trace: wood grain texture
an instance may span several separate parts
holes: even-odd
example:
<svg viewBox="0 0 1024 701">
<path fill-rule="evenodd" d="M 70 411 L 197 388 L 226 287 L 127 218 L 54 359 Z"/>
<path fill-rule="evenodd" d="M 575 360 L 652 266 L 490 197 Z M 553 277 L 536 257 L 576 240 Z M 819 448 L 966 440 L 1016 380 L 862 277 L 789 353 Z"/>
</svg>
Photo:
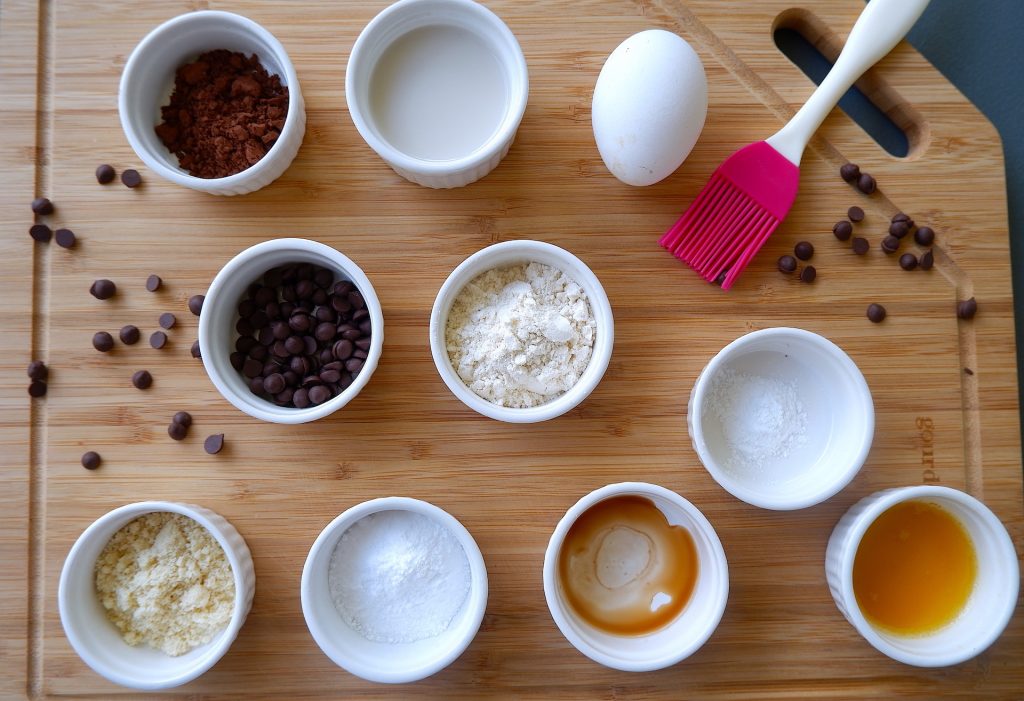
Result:
<svg viewBox="0 0 1024 701">
<path fill-rule="evenodd" d="M 814 87 L 771 42 L 775 21 L 817 27 L 816 44 L 834 54 L 863 4 L 854 0 L 820 0 L 811 16 L 781 0 L 586 0 L 569 4 L 529 0 L 488 2 L 520 38 L 531 73 L 530 102 L 515 144 L 501 166 L 483 181 L 456 191 L 431 191 L 400 180 L 361 141 L 344 107 L 344 68 L 357 32 L 387 3 L 354 2 L 42 2 L 18 0 L 0 6 L 0 155 L 8 180 L 0 193 L 4 396 L 0 411 L 0 558 L 0 693 L 6 698 L 137 698 L 93 674 L 70 649 L 57 617 L 56 586 L 65 554 L 86 525 L 112 507 L 144 499 L 192 500 L 224 514 L 249 541 L 257 569 L 256 604 L 234 647 L 208 674 L 183 688 L 146 698 L 484 698 L 676 699 L 1019 698 L 1024 685 L 1024 624 L 1019 613 L 993 648 L 968 663 L 940 671 L 908 668 L 878 654 L 840 617 L 825 586 L 823 558 L 829 531 L 849 504 L 877 489 L 932 480 L 981 496 L 1006 524 L 1019 548 L 1024 531 L 1020 442 L 1002 153 L 997 134 L 976 109 L 905 43 L 861 82 L 911 133 L 911 156 L 893 159 L 838 110 L 826 120 L 804 161 L 800 195 L 792 213 L 730 294 L 705 284 L 655 243 L 721 161 L 738 146 L 772 134 Z M 97 186 L 92 174 L 99 162 L 138 167 L 115 114 L 117 82 L 127 54 L 150 28 L 180 12 L 207 7 L 241 12 L 272 30 L 292 55 L 307 104 L 309 123 L 304 146 L 283 179 L 242 199 L 209 197 L 161 181 L 144 169 L 145 187 Z M 197 325 L 184 306 L 233 254 L 252 244 L 285 234 L 319 239 L 351 256 L 371 278 L 383 304 L 387 337 L 381 365 L 365 391 L 346 409 L 311 426 L 271 426 L 242 415 L 221 398 L 188 352 Z M 721 535 L 731 568 L 730 604 L 717 632 L 695 656 L 667 670 L 637 676 L 604 669 L 581 656 L 558 633 L 543 602 L 540 569 L 547 538 L 566 508 L 594 487 L 625 479 L 655 482 L 680 492 L 703 510 Z M 454 665 L 422 683 L 396 688 L 365 683 L 333 666 L 314 644 L 299 612 L 298 579 L 308 547 L 326 522 L 360 500 L 392 494 L 424 498 L 455 514 L 477 538 L 489 568 L 491 591 L 485 622 L 471 647 Z M 780 325 L 804 327 L 832 338 L 860 364 L 875 397 L 878 429 L 869 460 L 851 486 L 825 504 L 795 513 L 766 512 L 738 502 L 711 481 L 689 446 L 684 414 L 689 389 L 703 365 L 720 347 L 749 330 Z M 616 345 L 607 376 L 581 408 L 543 426 L 504 425 L 476 416 L 449 394 L 432 365 L 426 334 L 430 305 L 445 276 L 467 255 L 495 241 L 518 238 L 547 240 L 577 253 L 603 281 L 616 315 Z M 626 36 L 653 26 L 687 37 L 704 60 L 711 90 L 708 123 L 691 157 L 672 177 L 648 189 L 623 186 L 606 172 L 592 140 L 589 107 L 594 81 L 607 54 Z M 937 269 L 907 274 L 877 249 L 888 217 L 900 208 L 938 231 Z M 149 335 L 164 310 L 180 318 L 162 352 L 141 344 L 98 355 L 89 344 L 93 332 L 133 322 Z M 34 246 L 25 234 L 33 189 L 58 203 L 54 223 L 72 227 L 81 239 L 76 251 Z M 804 238 L 816 244 L 817 283 L 805 286 L 776 272 L 774 260 Z M 857 258 L 828 232 L 852 203 L 865 207 L 870 255 Z M 867 199 L 837 178 L 839 163 L 857 161 L 880 180 L 880 192 Z M 28 402 L 24 366 L 35 356 L 49 361 L 53 376 L 46 400 Z M 196 418 L 189 439 L 175 444 L 164 433 L 171 414 L 183 408 Z M 119 296 L 100 303 L 85 292 L 98 276 L 116 281 Z M 955 319 L 955 300 L 975 295 L 981 309 L 973 323 Z M 204 435 L 225 431 L 228 447 L 215 458 L 201 451 Z M 130 375 L 142 367 L 154 373 L 154 386 L 143 394 L 131 388 Z M 885 324 L 869 324 L 863 310 L 873 300 L 889 308 Z M 85 449 L 103 454 L 103 468 L 87 473 L 78 463 Z M 143 288 L 150 272 L 166 280 L 156 295 Z"/>
</svg>

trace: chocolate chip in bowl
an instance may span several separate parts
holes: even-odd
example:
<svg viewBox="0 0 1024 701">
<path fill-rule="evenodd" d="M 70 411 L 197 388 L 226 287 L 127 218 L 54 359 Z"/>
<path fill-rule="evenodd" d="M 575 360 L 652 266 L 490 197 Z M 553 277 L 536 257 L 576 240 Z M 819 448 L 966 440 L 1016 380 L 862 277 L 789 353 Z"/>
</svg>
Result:
<svg viewBox="0 0 1024 701">
<path fill-rule="evenodd" d="M 119 112 L 124 132 L 137 155 L 154 173 L 186 187 L 218 195 L 239 195 L 258 190 L 280 177 L 294 159 L 305 133 L 305 109 L 295 72 L 286 51 L 271 33 L 251 20 L 236 14 L 218 11 L 199 11 L 178 16 L 153 29 L 132 52 L 122 74 L 119 95 Z"/>
<path fill-rule="evenodd" d="M 199 324 L 200 355 L 209 376 L 224 397 L 250 416 L 278 423 L 302 423 L 321 418 L 344 406 L 364 388 L 377 365 L 382 348 L 383 314 L 370 281 L 354 262 L 326 245 L 302 239 L 280 239 L 259 244 L 238 254 L 216 276 L 203 301 Z"/>
</svg>

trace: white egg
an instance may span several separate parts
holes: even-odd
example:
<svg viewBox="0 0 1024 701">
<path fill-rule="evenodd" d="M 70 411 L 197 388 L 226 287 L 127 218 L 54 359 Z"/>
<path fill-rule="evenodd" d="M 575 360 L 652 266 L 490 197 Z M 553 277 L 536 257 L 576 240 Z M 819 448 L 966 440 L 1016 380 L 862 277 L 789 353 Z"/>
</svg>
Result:
<svg viewBox="0 0 1024 701">
<path fill-rule="evenodd" d="M 698 55 L 684 39 L 668 31 L 655 29 L 638 33 L 623 41 L 608 57 L 598 77 L 592 100 L 592 124 L 597 145 L 606 166 L 621 182 L 638 186 L 650 185 L 665 178 L 678 168 L 689 154 L 701 133 L 707 113 L 707 84 L 703 65 Z"/>
</svg>

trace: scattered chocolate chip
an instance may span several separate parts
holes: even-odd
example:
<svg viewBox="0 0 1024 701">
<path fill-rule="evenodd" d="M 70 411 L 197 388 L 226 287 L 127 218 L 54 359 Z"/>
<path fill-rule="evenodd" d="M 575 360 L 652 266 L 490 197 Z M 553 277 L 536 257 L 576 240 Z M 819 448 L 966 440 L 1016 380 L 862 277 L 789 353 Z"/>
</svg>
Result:
<svg viewBox="0 0 1024 701">
<path fill-rule="evenodd" d="M 215 434 L 206 438 L 204 442 L 204 449 L 209 454 L 217 454 L 222 450 L 224 443 L 224 434 Z"/>
<path fill-rule="evenodd" d="M 76 243 L 76 237 L 72 230 L 64 228 L 60 228 L 55 231 L 55 240 L 58 245 L 64 248 L 69 249 L 73 248 Z"/>
<path fill-rule="evenodd" d="M 81 463 L 84 468 L 88 470 L 94 470 L 100 467 L 102 460 L 100 455 L 93 451 L 88 451 L 81 456 Z"/>
<path fill-rule="evenodd" d="M 867 173 L 861 173 L 857 179 L 856 186 L 862 193 L 870 195 L 875 192 L 877 185 L 875 178 Z"/>
<path fill-rule="evenodd" d="M 44 396 L 47 392 L 47 382 L 40 380 L 32 380 L 29 386 L 28 390 L 29 396 L 37 398 Z"/>
<path fill-rule="evenodd" d="M 141 176 L 137 170 L 131 169 L 127 169 L 121 173 L 121 181 L 126 187 L 135 188 L 142 184 L 142 180 Z"/>
<path fill-rule="evenodd" d="M 113 338 L 108 332 L 102 331 L 94 334 L 92 341 L 93 346 L 97 351 L 104 352 L 110 351 L 115 346 Z"/>
<path fill-rule="evenodd" d="M 45 381 L 48 376 L 48 369 L 43 361 L 35 360 L 28 365 L 27 372 L 28 377 L 33 380 L 38 380 Z"/>
<path fill-rule="evenodd" d="M 920 266 L 922 270 L 929 270 L 933 267 L 934 263 L 934 255 L 932 251 L 928 249 L 922 256 L 920 260 Z"/>
<path fill-rule="evenodd" d="M 168 427 L 168 435 L 174 440 L 179 441 L 184 440 L 188 432 L 188 426 L 183 424 L 172 421 Z"/>
<path fill-rule="evenodd" d="M 907 222 L 911 221 L 910 217 L 906 214 L 902 212 L 899 212 L 891 217 L 891 222 Z"/>
<path fill-rule="evenodd" d="M 899 249 L 900 243 L 900 239 L 890 234 L 885 237 L 882 242 L 881 247 L 886 254 L 890 254 L 895 252 Z"/>
<path fill-rule="evenodd" d="M 840 175 L 843 180 L 850 183 L 854 183 L 860 178 L 860 170 L 858 165 L 851 163 L 845 163 L 840 168 Z"/>
<path fill-rule="evenodd" d="M 852 233 L 852 226 L 850 222 L 846 220 L 839 220 L 833 227 L 833 232 L 837 239 L 841 241 L 845 241 L 849 239 Z"/>
<path fill-rule="evenodd" d="M 47 197 L 38 197 L 33 200 L 31 204 L 31 208 L 34 213 L 38 215 L 48 215 L 53 213 L 55 208 L 52 202 Z"/>
<path fill-rule="evenodd" d="M 906 222 L 900 221 L 891 223 L 889 227 L 889 234 L 899 239 L 904 238 L 909 231 L 909 229 Z"/>
<path fill-rule="evenodd" d="M 871 303 L 867 308 L 866 314 L 868 319 L 874 323 L 881 323 L 886 317 L 887 311 L 882 305 L 875 303 Z"/>
<path fill-rule="evenodd" d="M 193 420 L 191 415 L 185 411 L 180 411 L 175 413 L 172 419 L 172 423 L 180 424 L 186 427 L 191 426 Z"/>
<path fill-rule="evenodd" d="M 153 274 L 147 277 L 146 284 L 146 289 L 150 292 L 154 292 L 158 290 L 162 285 L 162 278 L 157 275 Z"/>
<path fill-rule="evenodd" d="M 176 318 L 174 314 L 169 312 L 167 312 L 160 315 L 159 320 L 159 325 L 163 328 L 168 330 L 174 327 L 176 323 Z"/>
<path fill-rule="evenodd" d="M 865 214 L 863 209 L 858 206 L 851 206 L 848 210 L 847 214 L 849 219 L 854 222 L 861 222 L 864 218 Z"/>
<path fill-rule="evenodd" d="M 167 341 L 167 335 L 161 331 L 158 331 L 151 334 L 149 341 L 152 348 L 157 349 L 163 348 Z"/>
<path fill-rule="evenodd" d="M 816 278 L 816 270 L 814 266 L 809 265 L 804 267 L 800 274 L 800 281 L 807 283 L 812 283 Z M 360 359 L 360 365 L 362 362 Z"/>
<path fill-rule="evenodd" d="M 977 311 L 978 306 L 974 297 L 970 298 L 970 299 L 958 302 L 956 310 L 957 316 L 962 319 L 970 319 L 974 317 Z"/>
<path fill-rule="evenodd" d="M 919 228 L 915 231 L 914 238 L 916 243 L 925 247 L 933 245 L 935 237 L 935 231 L 930 227 L 924 226 Z"/>
<path fill-rule="evenodd" d="M 974 375 L 974 371 L 967 367 L 964 367 L 964 371 L 966 375 L 972 376 Z"/>
<path fill-rule="evenodd" d="M 132 383 L 136 388 L 141 390 L 149 388 L 152 384 L 152 376 L 150 372 L 146 370 L 139 370 L 134 373 L 132 377 Z"/>
<path fill-rule="evenodd" d="M 796 257 L 803 261 L 807 261 L 813 256 L 814 248 L 811 242 L 803 241 L 797 243 L 794 248 L 794 253 Z"/>
<path fill-rule="evenodd" d="M 196 316 L 200 316 L 205 299 L 205 295 L 192 295 L 188 301 L 188 307 L 191 313 Z"/>
<path fill-rule="evenodd" d="M 192 358 L 201 359 L 201 354 L 200 345 L 198 340 L 193 342 L 190 351 Z"/>
<path fill-rule="evenodd" d="M 126 345 L 133 345 L 140 340 L 140 331 L 135 325 L 126 325 L 119 330 L 119 337 L 122 343 Z"/>
<path fill-rule="evenodd" d="M 29 228 L 30 237 L 34 240 L 41 243 L 48 243 L 51 239 L 53 233 L 50 227 L 44 224 L 35 224 Z"/>
<path fill-rule="evenodd" d="M 96 168 L 95 175 L 99 184 L 108 184 L 114 180 L 116 176 L 116 173 L 114 168 L 108 164 L 102 164 Z"/>
<path fill-rule="evenodd" d="M 867 239 L 860 237 L 853 238 L 852 249 L 857 255 L 865 255 L 869 251 L 870 245 Z"/>
<path fill-rule="evenodd" d="M 899 259 L 899 264 L 902 269 L 907 271 L 914 270 L 918 265 L 918 258 L 912 253 L 909 252 L 902 255 Z"/>
<path fill-rule="evenodd" d="M 353 343 L 349 340 L 342 340 L 334 344 L 334 355 L 339 360 L 347 359 L 351 354 L 353 350 Z M 797 267 L 797 261 L 792 255 L 783 255 L 778 259 L 777 266 L 780 272 L 788 274 L 793 273 Z M 341 353 L 339 353 L 339 345 L 341 349 Z"/>
<path fill-rule="evenodd" d="M 110 299 L 116 292 L 116 285 L 111 281 L 107 279 L 99 279 L 94 281 L 90 288 L 90 294 L 96 298 L 102 300 Z"/>
</svg>

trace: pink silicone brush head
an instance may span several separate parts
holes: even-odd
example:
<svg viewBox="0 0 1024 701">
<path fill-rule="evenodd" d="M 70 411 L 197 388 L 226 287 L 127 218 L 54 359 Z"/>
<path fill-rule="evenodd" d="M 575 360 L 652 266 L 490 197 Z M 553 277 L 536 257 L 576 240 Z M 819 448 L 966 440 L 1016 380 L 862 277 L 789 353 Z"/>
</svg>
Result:
<svg viewBox="0 0 1024 701">
<path fill-rule="evenodd" d="M 728 289 L 786 215 L 795 200 L 799 183 L 799 168 L 767 143 L 762 141 L 741 148 L 718 167 L 706 185 L 683 215 L 660 240 L 661 245 L 685 262 L 708 282 L 720 281 L 722 289 Z"/>
</svg>

